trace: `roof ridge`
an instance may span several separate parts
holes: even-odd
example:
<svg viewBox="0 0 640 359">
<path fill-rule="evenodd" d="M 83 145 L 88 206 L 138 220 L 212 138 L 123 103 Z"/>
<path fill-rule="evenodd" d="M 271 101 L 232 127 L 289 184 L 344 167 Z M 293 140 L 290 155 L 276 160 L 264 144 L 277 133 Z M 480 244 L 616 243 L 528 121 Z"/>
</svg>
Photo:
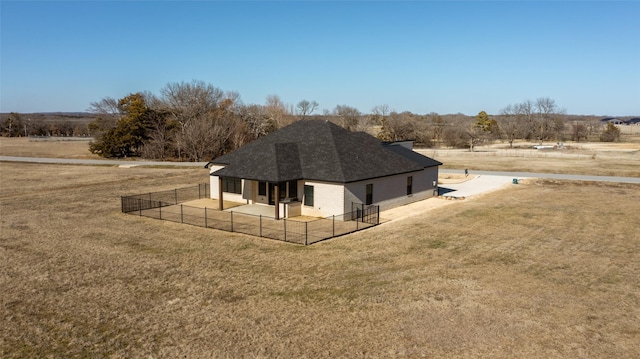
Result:
<svg viewBox="0 0 640 359">
<path fill-rule="evenodd" d="M 329 125 L 326 126 L 329 131 L 332 143 L 331 148 L 335 155 L 338 160 L 338 165 L 340 169 L 340 175 L 342 180 L 346 180 L 345 165 L 343 162 L 343 158 L 339 153 L 334 129 L 339 131 L 343 131 L 352 132 L 332 123 L 328 121 L 324 121 Z"/>
<path fill-rule="evenodd" d="M 211 161 L 211 163 L 225 164 L 225 168 L 215 171 L 215 175 L 244 178 L 255 180 L 280 181 L 296 179 L 302 179 L 345 183 L 367 179 L 421 170 L 427 167 L 442 164 L 437 161 L 400 146 L 383 146 L 381 141 L 366 133 L 349 131 L 332 122 L 324 120 L 302 120 L 271 133 L 238 149 Z"/>
</svg>

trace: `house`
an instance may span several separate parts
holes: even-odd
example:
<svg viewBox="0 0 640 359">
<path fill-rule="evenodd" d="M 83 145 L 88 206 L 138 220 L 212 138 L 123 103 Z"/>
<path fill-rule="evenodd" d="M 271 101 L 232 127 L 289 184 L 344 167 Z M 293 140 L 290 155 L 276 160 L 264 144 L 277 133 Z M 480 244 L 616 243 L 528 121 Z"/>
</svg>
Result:
<svg viewBox="0 0 640 359">
<path fill-rule="evenodd" d="M 599 120 L 604 124 L 611 123 L 615 125 L 623 125 L 624 123 L 624 121 L 614 117 L 609 117 Z"/>
<path fill-rule="evenodd" d="M 625 124 L 630 125 L 640 126 L 640 117 L 635 117 L 630 119 L 626 121 L 625 120 Z"/>
<path fill-rule="evenodd" d="M 271 133 L 209 162 L 211 185 L 211 197 L 218 200 L 222 208 L 222 200 L 273 206 L 275 219 L 299 216 L 329 217 L 336 216 L 343 220 L 352 219 L 342 215 L 353 211 L 354 206 L 377 205 L 383 210 L 428 198 L 437 193 L 438 168 L 442 163 L 413 151 L 408 144 L 385 143 L 364 132 L 352 132 L 330 122 L 321 120 L 302 120 Z"/>
</svg>

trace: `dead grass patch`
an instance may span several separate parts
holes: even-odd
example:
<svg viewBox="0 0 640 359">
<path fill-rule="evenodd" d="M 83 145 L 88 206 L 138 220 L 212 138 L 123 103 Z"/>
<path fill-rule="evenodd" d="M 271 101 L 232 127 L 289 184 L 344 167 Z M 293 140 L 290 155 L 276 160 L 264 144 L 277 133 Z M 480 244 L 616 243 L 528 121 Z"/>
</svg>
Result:
<svg viewBox="0 0 640 359">
<path fill-rule="evenodd" d="M 98 159 L 102 158 L 89 152 L 89 145 L 90 139 L 66 138 L 62 137 L 58 138 L 50 138 L 46 140 L 36 140 L 24 137 L 16 138 L 0 137 L 0 155 L 10 156 L 33 157 L 56 158 Z"/>
<path fill-rule="evenodd" d="M 567 144 L 568 148 L 561 150 L 535 150 L 530 143 L 518 143 L 512 150 L 503 144 L 481 147 L 476 152 L 460 149 L 421 149 L 416 151 L 443 162 L 443 168 L 496 171 L 574 174 L 640 177 L 640 143 L 634 142 L 625 143 L 587 143 Z"/>
<path fill-rule="evenodd" d="M 2 191 L 0 195 L 0 303 L 4 312 L 0 319 L 0 356 L 4 358 L 41 357 L 575 357 L 639 357 L 640 330 L 640 242 L 636 231 L 640 186 L 539 180 L 432 210 L 420 216 L 395 221 L 309 247 L 291 246 L 265 239 L 121 214 L 118 196 L 146 189 L 164 190 L 202 182 L 207 173 L 204 169 L 129 168 L 2 163 Z"/>
<path fill-rule="evenodd" d="M 438 183 L 441 184 L 453 184 L 462 183 L 470 179 L 469 177 L 464 175 L 465 174 L 445 173 L 439 173 L 438 179 Z"/>
</svg>

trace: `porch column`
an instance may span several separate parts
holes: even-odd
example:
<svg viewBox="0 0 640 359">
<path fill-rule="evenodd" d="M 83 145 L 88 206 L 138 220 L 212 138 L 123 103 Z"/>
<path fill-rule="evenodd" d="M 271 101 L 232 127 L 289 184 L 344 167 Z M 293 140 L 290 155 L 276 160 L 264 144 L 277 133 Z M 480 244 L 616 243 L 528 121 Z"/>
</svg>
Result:
<svg viewBox="0 0 640 359">
<path fill-rule="evenodd" d="M 274 187 L 275 197 L 275 219 L 278 220 L 279 220 L 279 187 L 278 183 L 275 183 Z"/>
<path fill-rule="evenodd" d="M 218 177 L 218 198 L 219 202 L 218 209 L 221 211 L 223 211 L 223 182 L 222 177 Z"/>
</svg>

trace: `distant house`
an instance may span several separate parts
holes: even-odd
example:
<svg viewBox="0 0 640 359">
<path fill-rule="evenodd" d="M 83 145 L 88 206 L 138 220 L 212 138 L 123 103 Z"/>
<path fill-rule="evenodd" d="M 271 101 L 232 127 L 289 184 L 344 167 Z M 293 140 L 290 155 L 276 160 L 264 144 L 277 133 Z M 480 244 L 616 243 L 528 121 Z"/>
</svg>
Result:
<svg viewBox="0 0 640 359">
<path fill-rule="evenodd" d="M 355 206 L 378 205 L 383 210 L 431 197 L 437 192 L 438 167 L 443 163 L 412 151 L 410 143 L 384 143 L 364 132 L 352 132 L 330 122 L 319 120 L 302 120 L 273 132 L 225 155 L 216 158 L 209 162 L 211 185 L 211 197 L 218 200 L 222 207 L 223 200 L 259 205 L 273 206 L 275 218 L 302 216 L 326 217 L 351 212 Z"/>
<path fill-rule="evenodd" d="M 611 123 L 615 125 L 624 125 L 625 123 L 625 122 L 617 118 L 611 117 L 606 117 L 608 118 L 603 118 L 601 121 L 601 123 L 605 124 L 607 123 Z"/>
<path fill-rule="evenodd" d="M 629 125 L 633 125 L 640 126 L 640 117 L 635 117 L 630 119 L 626 121 L 625 120 L 625 124 Z"/>
</svg>

